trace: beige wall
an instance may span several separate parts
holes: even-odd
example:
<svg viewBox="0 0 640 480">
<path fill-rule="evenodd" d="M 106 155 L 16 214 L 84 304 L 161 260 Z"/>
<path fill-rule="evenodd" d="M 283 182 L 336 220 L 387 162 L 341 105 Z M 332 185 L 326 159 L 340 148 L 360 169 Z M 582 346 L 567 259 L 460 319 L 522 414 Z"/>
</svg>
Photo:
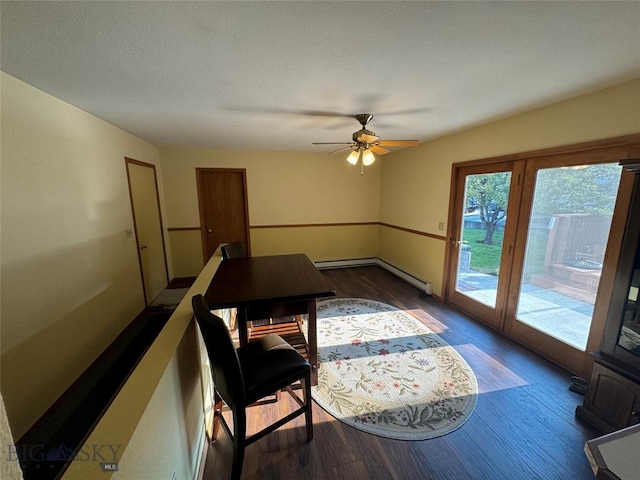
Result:
<svg viewBox="0 0 640 480">
<path fill-rule="evenodd" d="M 386 223 L 430 234 L 443 236 L 446 231 L 438 229 L 438 222 L 447 222 L 451 171 L 452 163 L 620 136 L 640 132 L 640 79 L 590 94 L 585 95 L 424 143 L 417 148 L 405 149 L 382 158 L 380 221 Z M 441 294 L 445 244 L 444 240 L 429 240 L 417 241 L 413 233 L 399 232 L 394 235 L 380 235 L 379 256 L 388 262 L 402 266 L 407 270 L 433 283 L 436 296 Z M 422 249 L 429 244 L 429 253 Z M 429 266 L 425 265 L 425 258 L 429 258 Z"/>
<path fill-rule="evenodd" d="M 157 148 L 101 120 L 3 73 L 1 79 L 2 224 L 1 279 L 1 389 L 13 433 L 18 439 L 25 431 L 144 307 L 143 295 L 135 239 L 126 237 L 125 231 L 133 228 L 124 156 L 155 164 L 159 157 Z"/>
<path fill-rule="evenodd" d="M 162 330 L 86 440 L 84 445 L 110 445 L 116 452 L 115 459 L 118 463 L 118 472 L 114 477 L 141 480 L 172 479 L 194 479 L 200 469 L 205 439 L 205 423 L 210 422 L 212 394 L 209 381 L 211 377 L 206 352 L 202 340 L 195 327 L 190 299 L 196 294 L 205 292 L 221 261 L 221 256 L 213 256 L 203 269 Z M 112 478 L 111 473 L 103 473 L 97 461 L 78 461 L 72 463 L 63 476 L 63 480 L 84 480 L 88 478 Z"/>
<path fill-rule="evenodd" d="M 172 479 L 195 479 L 199 470 L 204 439 L 204 407 L 199 374 L 196 339 L 196 325 L 192 321 L 172 358 L 153 395 L 149 400 L 144 412 L 137 422 L 135 431 L 129 440 L 123 447 L 123 451 L 118 463 L 118 468 L 124 478 L 140 480 Z M 97 465 L 92 465 L 94 472 L 84 472 L 79 478 L 102 477 Z M 65 479 L 78 478 L 75 473 L 69 472 Z M 121 477 L 117 474 L 111 478 Z"/>
<path fill-rule="evenodd" d="M 346 155 L 329 155 L 325 153 L 257 152 L 223 151 L 199 149 L 161 149 L 160 153 L 167 210 L 167 228 L 199 227 L 199 216 L 195 168 L 246 168 L 250 226 L 306 225 L 377 222 L 379 212 L 380 162 L 376 162 L 361 175 L 360 168 L 351 166 L 345 161 Z M 377 253 L 377 238 L 369 238 L 370 226 L 330 226 L 309 228 L 251 228 L 251 253 L 264 255 L 291 252 L 306 252 L 312 260 L 332 260 L 373 256 Z M 171 231 L 169 235 L 174 266 L 176 276 L 196 276 L 201 265 L 202 242 L 197 231 Z"/>
<path fill-rule="evenodd" d="M 16 442 L 12 434 L 6 413 L 5 405 L 0 391 L 0 445 L 4 446 L 5 452 L 7 449 Z M 8 460 L 8 453 L 7 456 L 2 458 L 0 462 L 0 477 L 4 480 L 23 480 L 22 470 L 19 465 L 18 461 L 14 461 Z"/>
<path fill-rule="evenodd" d="M 252 255 L 271 255 L 291 253 L 304 253 L 311 259 L 315 261 L 322 261 L 352 259 L 375 258 L 378 252 L 378 223 L 361 225 L 338 225 L 329 227 L 323 226 L 287 228 L 255 229 L 251 230 Z"/>
<path fill-rule="evenodd" d="M 171 253 L 173 272 L 173 277 L 191 277 L 196 276 L 201 269 L 204 263 L 201 236 L 200 230 L 177 230 L 177 231 L 168 231 L 169 241 L 168 247 Z"/>
</svg>

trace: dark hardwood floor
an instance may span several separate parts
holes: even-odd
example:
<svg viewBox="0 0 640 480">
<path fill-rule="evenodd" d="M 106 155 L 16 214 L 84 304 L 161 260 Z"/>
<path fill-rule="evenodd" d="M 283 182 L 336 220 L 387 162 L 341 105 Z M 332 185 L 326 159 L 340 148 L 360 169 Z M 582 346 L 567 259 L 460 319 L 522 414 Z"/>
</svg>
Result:
<svg viewBox="0 0 640 480">
<path fill-rule="evenodd" d="M 314 440 L 306 444 L 303 419 L 299 418 L 247 448 L 242 479 L 323 479 L 332 480 L 355 479 L 456 479 L 524 480 L 528 479 L 561 480 L 594 478 L 583 451 L 585 441 L 600 434 L 574 417 L 574 409 L 584 398 L 568 390 L 570 374 L 457 311 L 432 298 L 421 298 L 417 289 L 378 267 L 362 267 L 345 269 L 324 270 L 323 274 L 334 283 L 338 296 L 375 299 L 403 309 L 419 319 L 461 353 L 475 372 L 479 386 L 478 402 L 470 419 L 460 429 L 439 438 L 414 442 L 385 439 L 358 431 L 336 420 L 314 403 Z M 205 479 L 228 479 L 230 474 L 231 443 L 221 429 L 216 443 L 210 444 L 205 467 Z M 288 395 L 282 395 L 280 403 L 250 408 L 248 432 L 252 433 L 295 407 Z"/>
</svg>

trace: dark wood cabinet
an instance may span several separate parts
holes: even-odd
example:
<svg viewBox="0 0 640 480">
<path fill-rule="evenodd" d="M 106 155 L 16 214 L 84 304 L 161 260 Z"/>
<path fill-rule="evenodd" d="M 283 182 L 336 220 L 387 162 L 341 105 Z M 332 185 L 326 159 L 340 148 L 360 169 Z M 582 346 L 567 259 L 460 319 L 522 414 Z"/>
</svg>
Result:
<svg viewBox="0 0 640 480">
<path fill-rule="evenodd" d="M 621 163 L 625 169 L 634 173 L 634 186 L 618 263 L 603 339 L 599 352 L 593 352 L 594 362 L 583 404 L 576 409 L 576 415 L 606 433 L 640 423 L 640 235 L 640 161 L 626 161 Z"/>
<path fill-rule="evenodd" d="M 576 414 L 606 434 L 640 422 L 640 379 L 635 379 L 619 372 L 615 369 L 602 358 L 597 358 L 592 370 L 588 388 L 583 405 L 578 407 Z"/>
</svg>

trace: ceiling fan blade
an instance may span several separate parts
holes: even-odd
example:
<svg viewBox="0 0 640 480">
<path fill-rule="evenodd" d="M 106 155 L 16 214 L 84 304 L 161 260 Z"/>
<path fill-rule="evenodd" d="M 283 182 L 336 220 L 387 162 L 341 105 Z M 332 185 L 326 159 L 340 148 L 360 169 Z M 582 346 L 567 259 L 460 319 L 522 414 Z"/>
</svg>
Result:
<svg viewBox="0 0 640 480">
<path fill-rule="evenodd" d="M 390 111 L 384 110 L 378 111 L 377 115 L 380 116 L 403 115 L 415 114 L 420 113 L 430 112 L 433 108 L 414 108 L 412 109 Z"/>
<path fill-rule="evenodd" d="M 343 147 L 331 152 L 329 152 L 329 154 L 333 154 L 338 153 L 345 150 L 350 149 L 351 149 L 353 145 L 350 144 L 350 145 Z"/>
<path fill-rule="evenodd" d="M 354 143 L 352 142 L 312 142 L 313 145 L 354 145 Z"/>
<path fill-rule="evenodd" d="M 417 146 L 419 142 L 416 140 L 382 140 L 378 142 L 378 145 L 383 146 L 402 146 L 406 147 Z"/>
<path fill-rule="evenodd" d="M 377 145 L 374 145 L 370 147 L 370 150 L 374 153 L 379 155 L 383 155 L 390 152 L 389 151 L 389 150 Z"/>
<path fill-rule="evenodd" d="M 293 110 L 289 112 L 299 115 L 322 117 L 345 118 L 345 119 L 354 118 L 355 115 L 346 113 L 333 111 L 306 110 L 305 110 Z"/>
</svg>

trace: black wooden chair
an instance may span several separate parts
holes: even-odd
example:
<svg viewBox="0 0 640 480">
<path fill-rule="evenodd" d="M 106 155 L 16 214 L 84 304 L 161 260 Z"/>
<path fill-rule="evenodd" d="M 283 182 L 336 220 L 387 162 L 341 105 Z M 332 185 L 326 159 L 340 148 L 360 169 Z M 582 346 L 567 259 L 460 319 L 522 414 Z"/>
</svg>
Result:
<svg viewBox="0 0 640 480">
<path fill-rule="evenodd" d="M 246 254 L 242 242 L 236 241 L 227 244 L 221 247 L 221 249 L 223 260 L 227 260 L 235 258 L 246 258 Z"/>
<path fill-rule="evenodd" d="M 246 254 L 242 242 L 238 241 L 235 241 L 224 245 L 220 248 L 221 250 L 223 261 L 236 258 L 246 258 Z M 235 329 L 237 325 L 236 320 L 237 311 L 234 307 L 234 309 L 229 309 L 232 320 L 229 325 L 231 330 Z M 249 328 L 251 325 L 249 323 Z"/>
<path fill-rule="evenodd" d="M 220 423 L 233 442 L 232 480 L 238 480 L 241 476 L 245 447 L 251 444 L 302 414 L 306 417 L 307 441 L 311 441 L 313 435 L 311 389 L 311 365 L 278 335 L 270 334 L 236 349 L 223 320 L 211 313 L 203 295 L 197 295 L 192 298 L 192 307 L 206 346 L 210 362 L 215 392 L 214 427 L 211 441 L 215 442 Z M 275 394 L 281 390 L 287 390 L 301 407 L 247 439 L 246 435 L 246 408 L 267 396 Z M 233 435 L 222 414 L 222 401 L 231 409 L 233 418 Z M 292 390 L 291 384 L 301 382 L 302 399 Z"/>
</svg>

